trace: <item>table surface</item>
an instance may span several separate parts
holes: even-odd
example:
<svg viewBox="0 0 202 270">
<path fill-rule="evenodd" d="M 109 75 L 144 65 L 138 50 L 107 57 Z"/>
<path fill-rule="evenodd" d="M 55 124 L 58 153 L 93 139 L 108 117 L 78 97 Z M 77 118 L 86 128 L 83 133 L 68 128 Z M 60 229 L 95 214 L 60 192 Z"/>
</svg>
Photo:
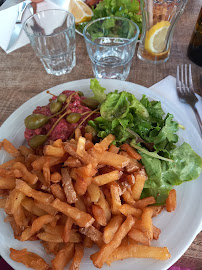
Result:
<svg viewBox="0 0 202 270">
<path fill-rule="evenodd" d="M 20 106 L 26 101 L 44 90 L 59 84 L 75 80 L 89 78 L 93 77 L 90 59 L 88 57 L 83 37 L 76 35 L 76 45 L 77 65 L 70 74 L 64 75 L 59 77 L 47 75 L 40 61 L 35 55 L 30 45 L 21 48 L 8 55 L 0 48 L 0 125 Z M 177 64 L 191 63 L 186 55 L 187 47 L 202 4 L 201 0 L 190 0 L 187 5 L 183 14 L 178 23 L 174 33 L 170 58 L 167 63 L 159 65 L 149 65 L 139 60 L 136 56 L 134 57 L 130 73 L 127 81 L 133 82 L 144 86 L 149 87 L 169 75 L 175 76 Z M 202 270 L 202 232 L 200 232 L 190 247 L 175 265 L 182 267 L 190 268 L 193 270 Z M 195 91 L 199 93 L 199 78 L 202 73 L 202 68 L 192 63 L 193 79 Z"/>
</svg>

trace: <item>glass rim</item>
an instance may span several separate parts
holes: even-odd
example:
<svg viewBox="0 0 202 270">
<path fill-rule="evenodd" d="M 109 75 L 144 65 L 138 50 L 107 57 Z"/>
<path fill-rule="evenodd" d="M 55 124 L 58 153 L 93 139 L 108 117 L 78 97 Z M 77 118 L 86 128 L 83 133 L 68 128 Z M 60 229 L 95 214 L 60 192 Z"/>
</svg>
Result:
<svg viewBox="0 0 202 270">
<path fill-rule="evenodd" d="M 140 30 L 137 24 L 131 20 L 127 18 L 114 16 L 107 16 L 109 17 L 105 17 L 99 18 L 90 22 L 84 27 L 83 32 L 84 39 L 90 43 L 96 46 L 104 47 L 108 47 L 108 45 L 102 44 L 98 44 L 94 42 L 86 36 L 86 31 L 88 27 L 94 23 L 99 21 L 108 19 L 112 18 L 124 21 L 127 21 L 134 25 L 136 29 L 136 33 L 134 37 L 127 41 L 126 43 L 117 45 L 113 45 L 110 47 L 118 47 L 127 45 L 138 39 L 138 38 L 140 31 Z"/>
<path fill-rule="evenodd" d="M 37 12 L 29 17 L 25 20 L 22 26 L 23 29 L 27 35 L 28 36 L 32 37 L 36 36 L 47 37 L 52 37 L 64 32 L 68 30 L 68 29 L 60 31 L 60 32 L 49 35 L 43 34 L 44 35 L 34 34 L 29 33 L 26 29 L 26 25 L 28 21 L 36 17 L 37 17 L 38 14 L 44 13 L 48 11 L 59 11 L 63 13 L 65 13 L 69 15 L 73 18 L 73 22 L 72 26 L 76 27 L 75 26 L 75 19 L 73 15 L 73 14 L 68 11 L 60 9 L 48 9 L 44 10 Z"/>
</svg>

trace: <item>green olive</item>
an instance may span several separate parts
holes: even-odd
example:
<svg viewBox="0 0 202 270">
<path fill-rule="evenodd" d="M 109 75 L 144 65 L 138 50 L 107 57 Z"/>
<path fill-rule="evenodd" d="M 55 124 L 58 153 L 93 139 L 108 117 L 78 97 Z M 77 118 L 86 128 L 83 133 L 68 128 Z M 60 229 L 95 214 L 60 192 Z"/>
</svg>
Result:
<svg viewBox="0 0 202 270">
<path fill-rule="evenodd" d="M 29 141 L 29 144 L 31 148 L 35 149 L 43 145 L 47 139 L 47 136 L 45 135 L 37 135 L 33 136 Z"/>
<path fill-rule="evenodd" d="M 65 102 L 67 98 L 68 97 L 64 94 L 60 94 L 57 98 L 57 101 L 61 103 Z"/>
<path fill-rule="evenodd" d="M 86 99 L 82 100 L 82 104 L 94 110 L 95 109 L 98 107 L 99 103 L 99 102 L 94 99 L 90 98 L 84 98 Z"/>
<path fill-rule="evenodd" d="M 50 109 L 51 113 L 55 114 L 55 113 L 59 112 L 62 106 L 62 103 L 57 101 L 54 101 L 50 103 Z"/>
<path fill-rule="evenodd" d="M 84 96 L 83 92 L 82 91 L 78 91 L 78 95 L 80 96 Z"/>
<path fill-rule="evenodd" d="M 79 113 L 71 113 L 66 117 L 66 121 L 70 123 L 76 123 L 80 120 L 81 116 L 81 114 Z"/>
<path fill-rule="evenodd" d="M 88 124 L 85 128 L 85 133 L 90 133 L 94 136 L 93 137 L 97 135 L 97 133 L 95 129 L 89 125 Z"/>
<path fill-rule="evenodd" d="M 50 118 L 42 114 L 33 114 L 28 116 L 27 116 L 25 120 L 24 121 L 26 128 L 32 129 L 36 129 L 44 125 L 48 122 L 49 119 Z"/>
</svg>

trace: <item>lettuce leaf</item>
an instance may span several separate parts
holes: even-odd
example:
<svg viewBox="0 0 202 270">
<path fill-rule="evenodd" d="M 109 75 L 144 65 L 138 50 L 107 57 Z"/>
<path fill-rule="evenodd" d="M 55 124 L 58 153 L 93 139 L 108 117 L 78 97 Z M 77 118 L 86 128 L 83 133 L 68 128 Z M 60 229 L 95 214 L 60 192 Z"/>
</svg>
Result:
<svg viewBox="0 0 202 270">
<path fill-rule="evenodd" d="M 196 154 L 188 143 L 183 143 L 182 145 L 170 151 L 170 156 L 174 162 L 168 162 L 153 158 L 141 152 L 142 157 L 141 161 L 145 167 L 148 176 L 148 180 L 145 183 L 143 192 L 141 197 L 149 196 L 153 196 L 157 199 L 157 203 L 164 203 L 167 196 L 169 192 L 175 185 L 179 185 L 186 181 L 190 181 L 195 179 L 199 177 L 202 167 L 202 160 L 200 156 Z"/>
<path fill-rule="evenodd" d="M 106 98 L 106 94 L 103 92 L 107 89 L 102 87 L 101 86 L 97 80 L 98 79 L 91 79 L 90 82 L 90 87 L 94 94 L 94 97 L 92 97 L 100 103 L 102 103 Z"/>
</svg>

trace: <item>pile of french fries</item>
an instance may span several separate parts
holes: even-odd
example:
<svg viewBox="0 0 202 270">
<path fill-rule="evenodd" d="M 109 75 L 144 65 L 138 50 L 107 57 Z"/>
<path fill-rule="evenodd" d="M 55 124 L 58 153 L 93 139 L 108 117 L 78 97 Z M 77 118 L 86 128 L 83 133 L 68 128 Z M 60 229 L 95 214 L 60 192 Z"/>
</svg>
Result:
<svg viewBox="0 0 202 270">
<path fill-rule="evenodd" d="M 17 149 L 5 138 L 0 144 L 3 149 L 13 156 L 12 160 L 0 165 L 0 207 L 4 209 L 7 214 L 5 222 L 10 222 L 14 233 L 14 237 L 20 241 L 31 241 L 40 240 L 46 252 L 54 254 L 54 258 L 51 262 L 52 266 L 46 263 L 43 258 L 25 249 L 17 250 L 10 248 L 10 256 L 14 261 L 22 263 L 28 267 L 43 270 L 49 269 L 60 270 L 64 269 L 67 264 L 71 262 L 69 270 L 78 269 L 84 253 L 84 248 L 90 248 L 95 244 L 99 247 L 99 251 L 91 255 L 91 259 L 95 267 L 102 268 L 105 263 L 109 265 L 113 262 L 127 258 L 153 258 L 159 260 L 166 260 L 171 257 L 167 247 L 152 247 L 150 242 L 159 238 L 161 230 L 153 225 L 152 218 L 159 215 L 164 206 L 152 206 L 156 202 L 154 197 L 140 198 L 147 176 L 144 168 L 141 164 L 141 155 L 127 144 L 123 144 L 120 148 L 113 145 L 114 136 L 110 135 L 95 145 L 92 141 L 92 134 L 86 133 L 83 138 L 78 128 L 75 133 L 75 138 L 65 142 L 59 139 L 44 147 L 42 155 L 38 155 L 32 149 L 22 146 Z M 173 211 L 176 206 L 176 192 L 172 189 L 165 204 L 167 211 Z"/>
</svg>

